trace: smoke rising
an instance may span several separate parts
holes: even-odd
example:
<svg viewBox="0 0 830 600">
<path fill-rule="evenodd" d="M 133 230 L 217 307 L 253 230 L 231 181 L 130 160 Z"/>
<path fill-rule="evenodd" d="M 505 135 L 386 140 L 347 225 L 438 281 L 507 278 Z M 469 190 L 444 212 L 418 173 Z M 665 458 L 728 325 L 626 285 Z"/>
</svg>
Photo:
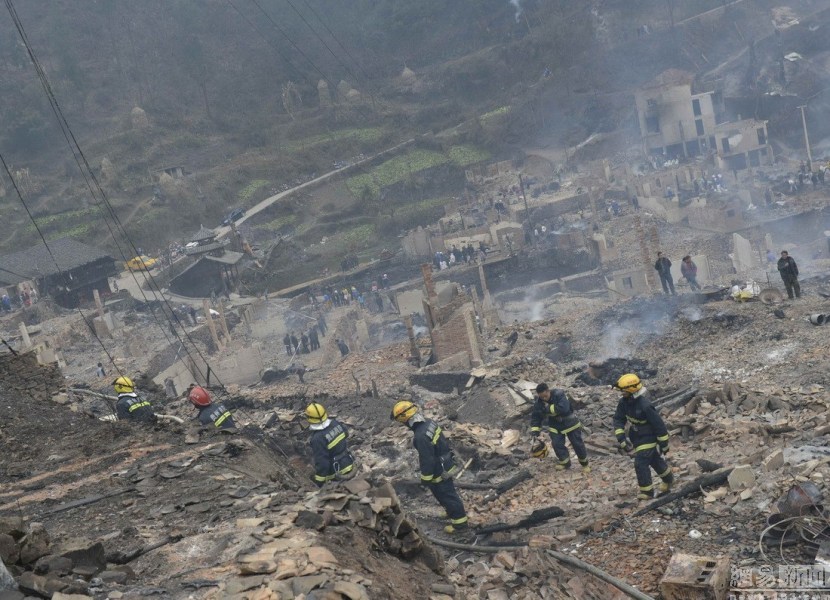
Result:
<svg viewBox="0 0 830 600">
<path fill-rule="evenodd" d="M 669 323 L 667 305 L 658 303 L 649 303 L 644 306 L 642 311 L 636 314 L 605 325 L 600 342 L 598 361 L 604 361 L 611 358 L 633 358 L 639 346 L 651 336 L 662 335 L 666 330 Z"/>
<path fill-rule="evenodd" d="M 679 311 L 682 317 L 689 321 L 695 322 L 700 320 L 703 318 L 703 314 L 701 310 L 698 306 L 694 305 L 688 305 L 690 306 L 685 306 Z"/>
<path fill-rule="evenodd" d="M 521 19 L 520 18 L 522 11 L 520 4 L 520 0 L 509 0 L 510 4 L 514 6 L 515 8 L 515 18 L 517 22 Z"/>
<path fill-rule="evenodd" d="M 625 339 L 630 332 L 620 325 L 614 324 L 606 327 L 603 332 L 600 344 L 601 351 L 598 359 L 600 362 L 612 358 L 627 358 L 631 357 L 631 345 L 625 343 Z"/>
</svg>

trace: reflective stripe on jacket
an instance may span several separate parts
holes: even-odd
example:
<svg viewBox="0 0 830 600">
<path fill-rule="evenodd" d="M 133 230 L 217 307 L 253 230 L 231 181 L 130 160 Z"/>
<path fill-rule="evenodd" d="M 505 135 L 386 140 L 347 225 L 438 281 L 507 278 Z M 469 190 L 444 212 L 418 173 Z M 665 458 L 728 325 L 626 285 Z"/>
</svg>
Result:
<svg viewBox="0 0 830 600">
<path fill-rule="evenodd" d="M 116 413 L 119 420 L 155 421 L 155 415 L 150 402 L 132 392 L 119 394 L 116 404 Z"/>
<path fill-rule="evenodd" d="M 630 396 L 624 396 L 619 400 L 613 421 L 618 442 L 624 443 L 626 438 L 625 425 L 629 423 L 628 437 L 636 450 L 647 450 L 655 447 L 659 444 L 662 447 L 667 445 L 669 436 L 665 424 L 657 411 L 651 403 L 649 394 L 644 388 L 640 393 Z"/>
<path fill-rule="evenodd" d="M 331 423 L 325 429 L 317 430 L 312 433 L 310 442 L 312 450 L 315 472 L 314 480 L 319 484 L 335 479 L 339 475 L 344 475 L 352 471 L 354 467 L 354 460 L 348 449 L 348 432 L 345 426 L 336 420 L 331 418 Z"/>
<path fill-rule="evenodd" d="M 551 392 L 550 401 L 546 402 L 537 396 L 531 414 L 531 432 L 541 431 L 543 424 L 547 426 L 550 433 L 559 434 L 566 434 L 582 427 L 580 422 L 573 413 L 571 402 L 564 390 L 554 388 Z"/>
<path fill-rule="evenodd" d="M 421 481 L 425 483 L 440 483 L 442 479 L 441 475 L 445 472 L 452 473 L 457 469 L 453 454 L 440 426 L 432 420 L 427 420 L 416 423 L 412 428 L 414 435 L 413 444 L 418 453 Z"/>
<path fill-rule="evenodd" d="M 201 424 L 206 425 L 213 424 L 215 427 L 223 429 L 234 428 L 235 424 L 232 414 L 222 403 L 218 404 L 213 404 L 200 410 L 198 417 Z"/>
</svg>

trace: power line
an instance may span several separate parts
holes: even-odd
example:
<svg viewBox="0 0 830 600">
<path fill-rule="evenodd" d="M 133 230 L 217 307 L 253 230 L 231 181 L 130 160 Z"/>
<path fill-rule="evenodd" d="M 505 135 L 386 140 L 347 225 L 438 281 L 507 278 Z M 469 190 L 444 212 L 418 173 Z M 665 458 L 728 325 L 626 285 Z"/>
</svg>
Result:
<svg viewBox="0 0 830 600">
<path fill-rule="evenodd" d="M 370 77 L 366 71 L 363 68 L 360 62 L 355 59 L 326 24 L 317 12 L 306 0 L 302 0 L 303 3 L 312 13 L 323 26 L 332 38 L 336 41 L 338 45 L 343 51 L 357 66 L 359 70 L 363 73 L 364 77 L 367 81 L 367 85 Z"/>
<path fill-rule="evenodd" d="M 257 4 L 259 9 L 279 32 L 294 46 L 321 76 L 324 80 L 328 79 L 319 67 L 304 53 L 297 46 L 280 26 Z M 278 47 L 266 36 L 233 4 L 232 0 L 227 0 L 233 9 L 261 36 L 279 53 L 281 57 L 286 58 Z M 371 114 L 363 107 L 357 105 L 356 109 L 366 118 L 367 122 L 371 120 Z M 302 72 L 298 73 L 310 86 L 315 86 L 317 82 L 311 80 L 309 76 Z M 374 178 L 376 177 L 361 165 L 355 165 L 358 170 Z M 336 140 L 330 130 L 323 132 L 330 140 L 333 144 Z M 371 100 L 374 102 L 374 95 Z M 257 0 L 252 0 L 255 4 Z"/>
<path fill-rule="evenodd" d="M 8 269 L 1 267 L 0 266 L 0 271 L 2 271 L 21 278 L 24 280 L 32 279 L 32 277 L 18 273 Z"/>
<path fill-rule="evenodd" d="M 302 76 L 301 70 L 295 65 L 293 60 L 290 57 L 283 53 L 282 49 L 277 45 L 268 37 L 264 35 L 254 23 L 234 4 L 232 0 L 227 0 L 228 3 L 240 17 L 244 20 L 272 47 L 289 66 L 296 71 L 296 73 Z"/>
<path fill-rule="evenodd" d="M 343 66 L 352 77 L 354 77 L 356 82 L 358 82 L 359 78 L 352 70 L 330 47 L 326 42 L 305 18 L 303 14 L 299 11 L 291 0 L 285 0 L 294 11 L 334 58 L 339 63 Z M 365 81 L 367 88 L 371 86 L 367 78 Z M 370 90 L 370 95 L 373 97 Z"/>
<path fill-rule="evenodd" d="M 138 254 L 137 248 L 129 236 L 97 179 L 73 133 L 53 92 L 47 76 L 33 50 L 14 6 L 12 0 L 4 1 L 33 64 L 66 140 L 72 152 L 91 194 L 95 197 L 95 191 L 90 183 L 92 181 L 117 228 L 134 252 Z M 154 298 L 158 299 L 158 293 L 171 314 L 175 314 L 169 302 L 161 293 L 161 289 L 150 274 L 142 272 L 142 276 L 149 285 Z M 174 321 L 170 320 L 170 331 L 181 344 L 199 374 L 206 380 L 206 376 L 193 358 L 187 346 L 177 331 Z M 178 322 L 185 336 L 208 369 L 208 374 L 212 371 L 206 359 L 186 330 L 183 323 Z M 127 260 L 115 235 L 104 213 L 104 220 L 122 257 Z M 151 307 L 150 311 L 153 318 L 159 326 L 166 340 L 170 343 L 167 333 Z M 134 273 L 130 271 L 143 298 L 148 301 Z M 220 386 L 224 387 L 220 379 L 216 377 Z"/>
<path fill-rule="evenodd" d="M 0 160 L 6 173 L 9 178 L 16 193 L 27 214 L 32 222 L 46 249 L 49 255 L 67 287 L 69 280 L 67 275 L 61 268 L 28 206 L 1 152 L 0 155 Z M 81 317 L 96 339 L 112 365 L 120 375 L 123 375 L 113 358 L 89 321 L 78 305 L 77 309 Z"/>
<path fill-rule="evenodd" d="M 77 143 L 55 97 L 47 76 L 33 50 L 14 6 L 11 0 L 6 0 L 6 4 L 36 72 L 64 137 L 69 146 L 82 177 L 93 198 L 97 197 L 85 169 L 76 150 Z M 128 259 L 107 219 L 106 212 L 102 213 L 103 220 L 119 253 L 126 263 Z M 151 309 L 151 314 L 159 326 L 167 342 L 173 343 L 167 334 L 167 330 L 163 327 L 153 311 Z M 145 302 L 149 302 L 134 272 L 130 272 Z M 112 208 L 105 202 L 101 204 L 103 212 L 105 206 Z"/>
<path fill-rule="evenodd" d="M 275 29 L 281 33 L 291 45 L 311 66 L 324 80 L 328 79 L 326 75 L 323 72 L 288 35 L 282 27 L 276 23 L 267 11 L 264 10 L 257 0 L 250 0 L 252 2 L 272 25 Z"/>
</svg>

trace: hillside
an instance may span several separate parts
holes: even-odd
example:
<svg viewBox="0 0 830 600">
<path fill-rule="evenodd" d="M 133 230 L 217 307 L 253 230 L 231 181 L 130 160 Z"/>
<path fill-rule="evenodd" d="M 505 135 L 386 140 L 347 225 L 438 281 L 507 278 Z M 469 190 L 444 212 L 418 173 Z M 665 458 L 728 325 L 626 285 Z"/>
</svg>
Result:
<svg viewBox="0 0 830 600">
<path fill-rule="evenodd" d="M 526 78 L 528 68 L 540 73 L 544 59 L 505 51 L 529 35 L 514 6 L 504 1 L 442 3 L 366 2 L 333 5 L 316 0 L 300 4 L 274 0 L 258 3 L 210 1 L 196 11 L 189 3 L 152 1 L 136 5 L 105 3 L 84 6 L 69 2 L 32 2 L 17 7 L 33 50 L 40 60 L 73 131 L 121 219 L 135 231 L 138 246 L 156 248 L 203 223 L 213 226 L 233 206 L 251 204 L 276 190 L 329 169 L 333 163 L 385 148 L 415 133 L 441 130 L 505 104 L 513 82 Z M 0 114 L 0 147 L 15 172 L 26 170 L 21 186 L 48 237 L 68 235 L 110 247 L 109 233 L 58 128 L 10 18 L 0 20 L 0 91 L 5 99 Z M 16 199 L 4 183 L 0 198 L 0 216 L 17 225 L 0 242 L 0 248 L 16 248 L 36 241 L 34 226 L 26 222 Z M 187 178 L 177 186 L 160 184 L 160 169 L 181 165 Z M 318 82 L 328 83 L 327 100 L 322 102 Z M 535 17 L 540 25 L 549 15 L 539 8 Z M 415 77 L 399 77 L 406 66 Z"/>
</svg>

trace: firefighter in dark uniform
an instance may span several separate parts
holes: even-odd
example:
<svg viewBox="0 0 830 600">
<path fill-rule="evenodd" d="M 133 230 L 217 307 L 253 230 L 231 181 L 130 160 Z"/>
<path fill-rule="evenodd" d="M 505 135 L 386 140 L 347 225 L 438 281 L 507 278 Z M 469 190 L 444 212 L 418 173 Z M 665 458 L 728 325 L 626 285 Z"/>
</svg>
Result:
<svg viewBox="0 0 830 600">
<path fill-rule="evenodd" d="M 627 452 L 635 452 L 635 470 L 639 488 L 638 500 L 647 500 L 654 497 L 654 487 L 652 482 L 651 469 L 655 471 L 662 481 L 659 486 L 659 495 L 664 495 L 670 491 L 674 478 L 671 470 L 664 457 L 669 451 L 669 436 L 665 423 L 651 403 L 649 395 L 636 374 L 626 374 L 620 377 L 615 387 L 623 392 L 618 404 L 613 420 L 616 436 L 621 448 Z M 628 438 L 625 428 L 628 422 Z"/>
<path fill-rule="evenodd" d="M 130 378 L 125 376 L 119 376 L 113 383 L 113 385 L 118 397 L 115 407 L 118 420 L 127 420 L 153 423 L 157 420 L 150 402 L 135 393 L 135 388 L 134 384 Z"/>
<path fill-rule="evenodd" d="M 406 425 L 414 432 L 413 442 L 419 456 L 420 476 L 421 484 L 427 486 L 440 505 L 445 509 L 446 515 L 450 522 L 444 529 L 446 533 L 451 534 L 468 529 L 468 520 L 463 503 L 457 492 L 452 478 L 459 470 L 455 462 L 453 453 L 439 425 L 433 421 L 425 419 L 419 412 L 418 407 L 410 401 L 403 400 L 396 403 L 392 411 L 391 419 Z"/>
<path fill-rule="evenodd" d="M 315 473 L 313 479 L 317 485 L 321 486 L 330 481 L 348 479 L 354 475 L 355 463 L 354 459 L 348 448 L 348 431 L 342 423 L 328 416 L 325 408 L 320 403 L 311 403 L 306 407 L 305 414 L 312 431 L 310 442 L 313 458 Z"/>
<path fill-rule="evenodd" d="M 558 389 L 551 390 L 546 383 L 540 383 L 536 388 L 537 397 L 531 414 L 531 434 L 534 438 L 534 447 L 544 443 L 538 439 L 541 433 L 543 424 L 547 426 L 555 454 L 558 460 L 556 470 L 570 469 L 571 465 L 570 454 L 566 446 L 566 439 L 570 440 L 572 446 L 582 467 L 584 473 L 590 473 L 590 469 L 586 447 L 582 438 L 582 424 L 574 415 L 570 399 L 564 390 Z"/>
<path fill-rule="evenodd" d="M 212 425 L 216 428 L 223 430 L 232 429 L 236 427 L 232 414 L 222 403 L 213 403 L 210 396 L 209 392 L 201 386 L 192 386 L 188 393 L 188 399 L 199 412 L 197 417 L 200 423 L 207 426 Z"/>
</svg>

